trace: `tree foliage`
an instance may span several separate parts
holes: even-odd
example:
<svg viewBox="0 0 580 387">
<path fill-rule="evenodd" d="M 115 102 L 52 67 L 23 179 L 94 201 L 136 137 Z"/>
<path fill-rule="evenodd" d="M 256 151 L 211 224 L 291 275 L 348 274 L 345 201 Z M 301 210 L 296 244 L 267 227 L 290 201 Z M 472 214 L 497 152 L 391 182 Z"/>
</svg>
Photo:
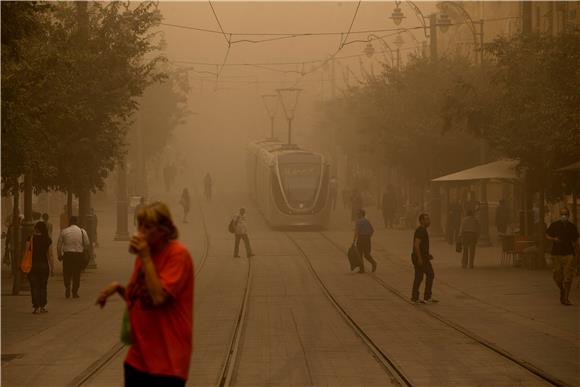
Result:
<svg viewBox="0 0 580 387">
<path fill-rule="evenodd" d="M 137 108 L 137 99 L 151 83 L 164 79 L 164 73 L 158 70 L 158 64 L 164 60 L 158 53 L 159 45 L 150 29 L 159 23 L 161 16 L 154 3 L 141 3 L 137 6 L 119 2 L 106 3 L 90 2 L 86 13 L 79 13 L 79 3 L 54 3 L 47 10 L 28 10 L 25 14 L 34 20 L 39 27 L 19 41 L 21 56 L 7 59 L 8 67 L 4 62 L 5 45 L 3 43 L 2 102 L 3 111 L 2 122 L 2 177 L 17 176 L 27 170 L 33 173 L 36 190 L 54 188 L 71 190 L 76 193 L 82 188 L 94 189 L 102 187 L 104 179 L 125 151 L 125 136 L 130 117 Z"/>
<path fill-rule="evenodd" d="M 407 175 L 421 184 L 432 178 L 476 163 L 478 159 L 477 142 L 470 136 L 460 133 L 445 133 L 441 112 L 445 99 L 446 90 L 452 85 L 459 73 L 472 71 L 471 67 L 466 61 L 449 59 L 442 60 L 435 64 L 420 58 L 414 58 L 403 70 L 397 70 L 387 67 L 377 78 L 370 78 L 362 86 L 348 90 L 343 99 L 327 104 L 324 125 L 334 125 L 339 133 L 340 141 L 350 154 L 373 155 L 393 166 L 397 167 Z"/>
<path fill-rule="evenodd" d="M 558 168 L 580 159 L 580 71 L 580 34 L 576 31 L 557 36 L 541 35 L 521 35 L 510 38 L 499 38 L 486 47 L 492 61 L 486 67 L 486 75 L 484 79 L 464 77 L 450 89 L 444 114 L 450 127 L 481 132 L 493 149 L 501 155 L 518 159 L 537 187 L 543 187 Z"/>
</svg>

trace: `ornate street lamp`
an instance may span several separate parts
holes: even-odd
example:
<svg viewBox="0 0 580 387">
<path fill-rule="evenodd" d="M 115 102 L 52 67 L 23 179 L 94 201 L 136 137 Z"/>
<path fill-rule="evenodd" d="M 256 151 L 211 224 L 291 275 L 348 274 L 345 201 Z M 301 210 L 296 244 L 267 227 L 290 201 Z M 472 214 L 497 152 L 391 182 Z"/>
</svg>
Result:
<svg viewBox="0 0 580 387">
<path fill-rule="evenodd" d="M 402 47 L 404 44 L 405 43 L 403 37 L 402 38 L 401 34 L 397 34 L 397 35 L 393 42 L 398 48 Z"/>
<path fill-rule="evenodd" d="M 292 121 L 294 117 L 297 106 L 298 98 L 302 90 L 298 88 L 284 88 L 282 89 L 278 89 L 276 90 L 280 98 L 281 103 L 286 117 L 288 121 L 288 145 L 291 145 Z"/>
<path fill-rule="evenodd" d="M 375 49 L 372 44 L 372 43 L 369 42 L 364 49 L 363 52 L 368 58 L 370 58 L 374 55 Z"/>
<path fill-rule="evenodd" d="M 270 139 L 274 139 L 274 121 L 276 113 L 278 109 L 280 98 L 278 94 L 268 94 L 266 95 L 262 95 L 262 99 L 265 107 L 271 120 L 271 128 Z"/>
<path fill-rule="evenodd" d="M 396 1 L 396 6 L 392 13 L 390 18 L 392 19 L 395 24 L 396 25 L 400 25 L 403 20 L 405 17 L 400 7 L 399 8 L 400 2 L 401 1 Z"/>
<path fill-rule="evenodd" d="M 444 11 L 442 11 L 439 16 L 439 20 L 437 24 L 439 27 L 442 33 L 446 33 L 452 24 L 451 20 L 448 14 Z"/>
</svg>

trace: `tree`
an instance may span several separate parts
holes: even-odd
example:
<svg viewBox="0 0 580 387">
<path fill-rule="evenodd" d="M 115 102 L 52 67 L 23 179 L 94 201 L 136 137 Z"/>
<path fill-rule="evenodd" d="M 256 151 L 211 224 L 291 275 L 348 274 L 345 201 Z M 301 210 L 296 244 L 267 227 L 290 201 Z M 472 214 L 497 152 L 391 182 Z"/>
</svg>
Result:
<svg viewBox="0 0 580 387">
<path fill-rule="evenodd" d="M 441 110 L 444 105 L 446 91 L 461 74 L 472 72 L 473 68 L 466 61 L 451 59 L 443 59 L 435 65 L 426 59 L 414 58 L 405 68 L 398 70 L 387 67 L 377 78 L 370 78 L 361 87 L 353 88 L 347 91 L 344 98 L 327 104 L 326 117 L 323 125 L 334 125 L 346 150 L 353 155 L 359 153 L 375 155 L 376 159 L 397 167 L 409 177 L 417 182 L 421 190 L 431 178 L 477 163 L 477 144 L 473 137 L 467 134 L 445 133 Z"/>
<path fill-rule="evenodd" d="M 470 79 L 464 79 L 450 90 L 444 115 L 449 126 L 480 132 L 498 154 L 520 160 L 520 166 L 526 173 L 526 181 L 529 189 L 540 194 L 540 219 L 543 219 L 546 189 L 560 191 L 562 179 L 556 174 L 557 169 L 580 159 L 580 55 L 580 35 L 577 30 L 557 36 L 537 34 L 515 36 L 511 38 L 500 37 L 486 47 L 491 60 L 488 70 L 487 83 Z M 540 238 L 540 252 L 543 253 L 543 238 Z M 543 235 L 543 230 L 539 230 L 539 235 Z"/>
<path fill-rule="evenodd" d="M 161 16 L 154 3 L 141 3 L 135 7 L 128 3 L 113 2 L 108 4 L 91 1 L 89 10 L 82 11 L 89 3 L 60 3 L 52 5 L 46 15 L 42 15 L 35 9 L 26 13 L 40 19 L 40 27 L 23 42 L 22 55 L 3 77 L 3 93 L 9 89 L 8 99 L 3 101 L 3 112 L 2 133 L 7 136 L 2 143 L 3 177 L 21 174 L 26 167 L 33 171 L 35 189 L 61 189 L 76 192 L 101 188 L 105 178 L 125 151 L 125 136 L 130 117 L 137 108 L 137 99 L 151 83 L 164 79 L 165 74 L 158 70 L 158 64 L 165 60 L 157 52 L 160 47 L 150 29 L 159 23 Z"/>
</svg>

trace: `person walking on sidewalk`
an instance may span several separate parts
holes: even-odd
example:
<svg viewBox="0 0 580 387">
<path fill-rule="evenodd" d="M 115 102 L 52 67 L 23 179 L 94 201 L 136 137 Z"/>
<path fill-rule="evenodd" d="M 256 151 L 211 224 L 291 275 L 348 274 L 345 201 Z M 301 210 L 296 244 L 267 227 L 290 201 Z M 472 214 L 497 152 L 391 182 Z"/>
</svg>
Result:
<svg viewBox="0 0 580 387">
<path fill-rule="evenodd" d="M 329 183 L 329 206 L 333 212 L 334 211 L 336 210 L 336 206 L 338 191 L 338 182 L 336 176 L 331 176 Z"/>
<path fill-rule="evenodd" d="M 415 231 L 413 239 L 413 251 L 411 255 L 414 268 L 414 277 L 411 301 L 416 304 L 431 303 L 436 303 L 439 301 L 432 298 L 432 289 L 434 278 L 434 273 L 431 261 L 434 257 L 430 254 L 429 245 L 429 237 L 427 229 L 430 225 L 430 219 L 428 214 L 423 213 L 418 216 L 420 224 Z M 424 301 L 419 299 L 419 289 L 425 275 L 426 281 L 424 292 Z"/>
<path fill-rule="evenodd" d="M 383 218 L 385 228 L 393 228 L 396 222 L 395 217 L 397 205 L 396 200 L 396 195 L 392 187 L 389 184 L 383 194 L 382 199 L 382 203 L 381 207 Z"/>
<path fill-rule="evenodd" d="M 128 285 L 124 287 L 117 282 L 112 282 L 99 293 L 96 304 L 103 308 L 106 304 L 108 298 L 117 292 L 126 302 L 132 342 L 124 362 L 124 381 L 126 387 L 149 386 L 185 386 L 188 376 L 193 345 L 194 264 L 191 255 L 185 246 L 177 240 L 178 232 L 167 206 L 159 201 L 142 207 L 138 214 L 138 232 L 130 239 L 130 250 L 137 255 Z"/>
<path fill-rule="evenodd" d="M 468 263 L 470 268 L 474 268 L 474 263 L 476 247 L 479 238 L 480 230 L 480 225 L 473 213 L 473 210 L 468 209 L 467 212 L 466 217 L 462 220 L 460 228 L 461 242 L 463 246 L 462 264 L 462 268 L 467 268 Z"/>
<path fill-rule="evenodd" d="M 52 241 L 49 235 L 48 230 L 44 221 L 39 221 L 34 226 L 34 234 L 29 238 L 32 238 L 32 266 L 28 276 L 30 286 L 33 310 L 33 314 L 48 312 L 46 308 L 47 302 L 47 286 L 49 275 L 53 275 L 53 267 L 54 265 L 52 253 Z"/>
<path fill-rule="evenodd" d="M 239 214 L 234 216 L 235 236 L 235 240 L 234 251 L 233 255 L 235 258 L 239 257 L 239 245 L 241 238 L 244 242 L 246 253 L 248 258 L 254 256 L 251 248 L 249 239 L 247 233 L 247 221 L 245 215 L 245 209 L 240 207 Z"/>
<path fill-rule="evenodd" d="M 84 250 L 90 251 L 90 241 L 87 232 L 77 225 L 79 219 L 75 216 L 71 216 L 68 227 L 62 230 L 57 243 L 57 250 L 58 258 L 63 264 L 63 275 L 65 290 L 65 297 L 70 299 L 71 291 L 71 279 L 72 281 L 72 292 L 73 298 L 79 298 L 78 292 L 80 284 L 80 278 L 84 263 Z"/>
<path fill-rule="evenodd" d="M 560 302 L 564 305 L 572 305 L 569 299 L 569 295 L 572 283 L 575 273 L 575 267 L 580 254 L 580 244 L 579 233 L 577 227 L 569 221 L 569 209 L 564 207 L 560 209 L 560 219 L 550 225 L 546 232 L 546 238 L 554 242 L 551 253 L 553 262 L 553 278 L 560 290 Z"/>
<path fill-rule="evenodd" d="M 184 213 L 183 222 L 183 223 L 187 223 L 187 216 L 190 210 L 190 197 L 189 192 L 187 188 L 184 188 L 181 195 L 180 204 L 182 205 Z"/>
<path fill-rule="evenodd" d="M 353 244 L 356 243 L 357 249 L 359 253 L 361 265 L 359 273 L 365 273 L 364 264 L 364 259 L 367 259 L 372 265 L 372 272 L 375 272 L 377 267 L 377 263 L 371 255 L 371 238 L 374 232 L 374 229 L 372 225 L 365 216 L 366 216 L 366 212 L 362 209 L 360 209 L 358 218 L 355 225 L 355 230 Z"/>
</svg>

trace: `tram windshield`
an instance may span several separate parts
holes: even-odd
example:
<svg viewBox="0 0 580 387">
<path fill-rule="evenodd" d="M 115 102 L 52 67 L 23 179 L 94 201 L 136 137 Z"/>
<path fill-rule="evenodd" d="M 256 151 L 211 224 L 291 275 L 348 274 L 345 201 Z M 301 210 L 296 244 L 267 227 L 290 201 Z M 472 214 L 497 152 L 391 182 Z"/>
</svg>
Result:
<svg viewBox="0 0 580 387">
<path fill-rule="evenodd" d="M 299 209 L 311 207 L 314 203 L 320 182 L 321 174 L 321 158 L 319 155 L 307 154 L 294 154 L 290 155 L 282 155 L 279 159 L 279 168 L 282 185 L 289 205 L 294 208 L 299 208 Z"/>
</svg>

